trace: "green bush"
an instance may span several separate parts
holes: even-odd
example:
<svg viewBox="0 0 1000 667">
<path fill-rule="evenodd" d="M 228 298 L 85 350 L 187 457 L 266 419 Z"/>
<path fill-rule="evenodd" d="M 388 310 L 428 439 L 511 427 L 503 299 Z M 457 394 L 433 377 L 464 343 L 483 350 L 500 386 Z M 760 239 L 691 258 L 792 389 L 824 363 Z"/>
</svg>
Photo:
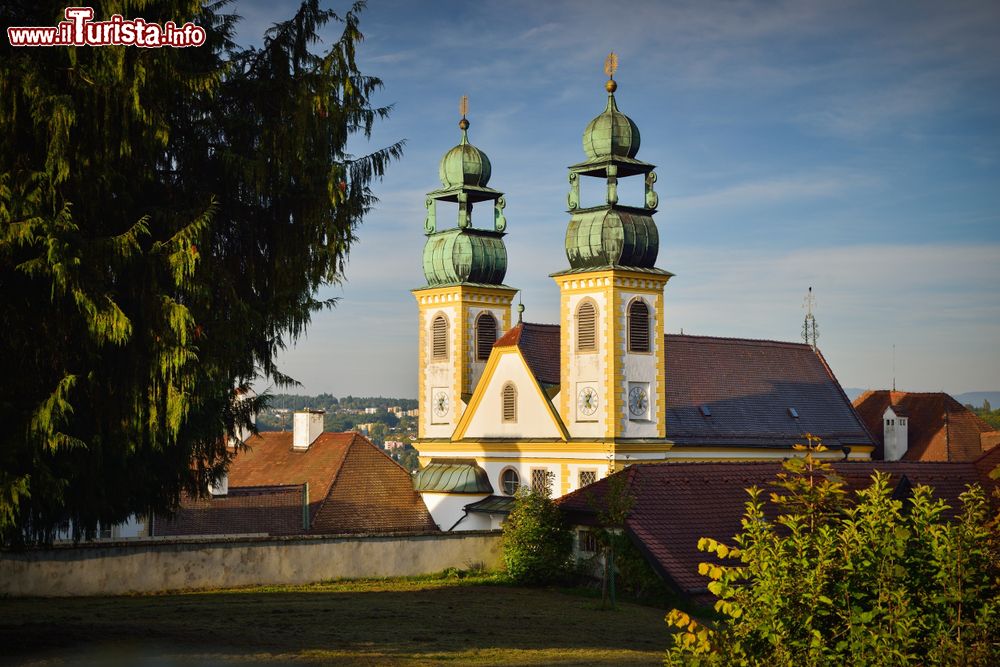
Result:
<svg viewBox="0 0 1000 667">
<path fill-rule="evenodd" d="M 572 533 L 564 521 L 560 511 L 547 493 L 541 493 L 522 487 L 517 494 L 513 509 L 503 525 L 503 557 L 509 576 L 515 583 L 538 584 L 552 583 L 565 578 L 569 570 L 573 539 Z"/>
<path fill-rule="evenodd" d="M 812 456 L 824 447 L 811 442 L 805 457 L 789 460 L 776 485 L 783 490 L 770 496 L 780 513 L 774 521 L 765 516 L 762 490 L 751 488 L 742 530 L 731 546 L 703 538 L 698 546 L 721 560 L 700 565 L 699 571 L 710 579 L 709 590 L 719 597 L 715 607 L 721 620 L 709 626 L 676 609 L 666 619 L 676 630 L 665 663 L 669 665 L 766 665 L 776 667 L 807 665 L 1000 665 L 997 630 L 1000 619 L 1000 591 L 997 567 L 997 523 L 990 520 L 989 504 L 981 487 L 971 486 L 961 497 L 961 506 L 953 521 L 943 517 L 946 506 L 925 486 L 916 486 L 907 505 L 893 498 L 887 475 L 874 474 L 872 484 L 849 503 L 843 484 L 828 465 Z"/>
</svg>

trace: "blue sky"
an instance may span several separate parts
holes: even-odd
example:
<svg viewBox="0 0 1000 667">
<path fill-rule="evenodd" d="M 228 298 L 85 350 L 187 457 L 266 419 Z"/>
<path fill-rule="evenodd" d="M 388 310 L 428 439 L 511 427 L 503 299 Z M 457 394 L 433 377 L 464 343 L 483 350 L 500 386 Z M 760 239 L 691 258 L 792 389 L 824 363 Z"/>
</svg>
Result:
<svg viewBox="0 0 1000 667">
<path fill-rule="evenodd" d="M 437 161 L 459 139 L 457 106 L 461 94 L 470 96 L 470 138 L 493 162 L 491 186 L 507 193 L 508 284 L 522 289 L 527 321 L 554 322 L 559 295 L 548 273 L 564 268 L 566 166 L 582 159 L 581 132 L 605 104 L 603 59 L 612 49 L 620 55 L 618 107 L 635 121 L 643 134 L 639 158 L 658 165 L 660 252 L 657 265 L 676 273 L 666 290 L 668 332 L 799 341 L 806 288 L 815 290 L 821 349 L 844 387 L 883 388 L 892 383 L 891 347 L 895 345 L 897 388 L 957 392 L 1000 389 L 1000 33 L 1000 5 L 994 2 L 589 2 L 585 0 L 481 3 L 373 0 L 362 16 L 361 68 L 386 82 L 378 101 L 396 105 L 392 116 L 358 152 L 405 138 L 405 156 L 375 188 L 381 202 L 360 227 L 343 285 L 324 292 L 341 298 L 338 308 L 315 317 L 307 335 L 281 357 L 284 370 L 302 382 L 302 393 L 416 396 L 416 305 L 409 290 L 420 285 L 424 193 L 438 187 Z M 293 13 L 296 3 L 243 1 L 234 5 L 243 16 L 242 41 L 253 42 L 266 26 Z M 622 185 L 623 202 L 641 187 Z M 439 224 L 453 215 L 439 206 Z"/>
</svg>

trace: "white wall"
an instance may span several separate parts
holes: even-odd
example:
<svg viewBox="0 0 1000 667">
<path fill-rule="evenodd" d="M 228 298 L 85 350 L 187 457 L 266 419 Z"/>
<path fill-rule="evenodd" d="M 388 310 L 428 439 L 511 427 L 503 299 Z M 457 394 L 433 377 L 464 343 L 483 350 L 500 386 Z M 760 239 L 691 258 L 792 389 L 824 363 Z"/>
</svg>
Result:
<svg viewBox="0 0 1000 667">
<path fill-rule="evenodd" d="M 486 498 L 489 494 L 457 494 L 426 492 L 421 492 L 421 496 L 427 508 L 435 522 L 442 531 L 449 531 L 465 515 L 464 506 Z M 467 526 L 464 520 L 455 530 L 468 530 L 479 529 Z"/>
<path fill-rule="evenodd" d="M 326 580 L 348 578 L 414 576 L 435 573 L 451 567 L 466 568 L 471 563 L 482 563 L 489 569 L 500 565 L 500 534 L 469 531 L 402 536 L 322 536 L 172 540 L 157 539 L 28 550 L 17 552 L 0 552 L 0 596 L 60 596 L 105 595 L 260 585 L 306 584 Z"/>
<path fill-rule="evenodd" d="M 547 407 L 547 399 L 543 397 L 531 373 L 518 350 L 510 349 L 502 352 L 495 371 L 482 391 L 482 397 L 465 431 L 465 438 L 489 438 L 494 437 L 517 438 L 558 438 L 562 435 Z M 513 382 L 517 393 L 517 422 L 507 423 L 502 420 L 502 389 L 507 382 Z"/>
</svg>

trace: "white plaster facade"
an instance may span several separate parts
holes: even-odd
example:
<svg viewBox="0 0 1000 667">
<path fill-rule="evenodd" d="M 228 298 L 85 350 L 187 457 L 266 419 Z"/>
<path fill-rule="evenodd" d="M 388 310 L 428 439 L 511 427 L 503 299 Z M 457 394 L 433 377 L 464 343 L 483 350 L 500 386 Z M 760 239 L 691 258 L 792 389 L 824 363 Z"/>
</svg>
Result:
<svg viewBox="0 0 1000 667">
<path fill-rule="evenodd" d="M 474 411 L 464 431 L 464 438 L 522 438 L 526 437 L 559 438 L 562 434 L 539 387 L 521 355 L 516 348 L 509 348 L 494 353 L 499 355 L 495 371 L 487 381 L 481 395 L 474 404 Z M 503 389 L 508 384 L 514 386 L 516 401 L 516 418 L 512 421 L 505 421 L 503 417 Z"/>
</svg>

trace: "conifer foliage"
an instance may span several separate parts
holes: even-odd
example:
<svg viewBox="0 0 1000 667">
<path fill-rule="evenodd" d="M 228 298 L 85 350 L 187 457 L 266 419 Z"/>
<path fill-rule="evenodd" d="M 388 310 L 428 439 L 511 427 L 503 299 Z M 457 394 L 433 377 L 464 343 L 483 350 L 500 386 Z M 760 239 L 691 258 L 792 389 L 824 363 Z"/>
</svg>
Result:
<svg viewBox="0 0 1000 667">
<path fill-rule="evenodd" d="M 191 48 L 67 47 L 0 49 L 0 297 L 4 322 L 0 330 L 0 539 L 8 544 L 49 540 L 55 527 L 68 519 L 79 537 L 138 512 L 169 510 L 184 490 L 198 494 L 227 465 L 226 437 L 245 425 L 260 399 L 239 400 L 251 381 L 260 375 L 279 385 L 288 380 L 275 365 L 275 354 L 303 333 L 312 313 L 333 304 L 314 297 L 319 286 L 339 280 L 358 224 L 375 201 L 370 186 L 402 152 L 398 143 L 359 157 L 346 151 L 351 137 L 366 137 L 389 110 L 370 101 L 382 82 L 361 72 L 355 60 L 361 2 L 341 16 L 306 0 L 292 18 L 269 29 L 259 48 L 242 48 L 233 43 L 237 19 L 224 1 L 202 5 L 201 0 L 95 2 L 95 21 L 116 14 L 158 23 L 195 21 L 208 31 L 206 44 Z M 51 26 L 60 21 L 66 2 L 17 0 L 0 7 L 0 25 Z M 321 31 L 330 47 L 317 47 Z"/>
</svg>

